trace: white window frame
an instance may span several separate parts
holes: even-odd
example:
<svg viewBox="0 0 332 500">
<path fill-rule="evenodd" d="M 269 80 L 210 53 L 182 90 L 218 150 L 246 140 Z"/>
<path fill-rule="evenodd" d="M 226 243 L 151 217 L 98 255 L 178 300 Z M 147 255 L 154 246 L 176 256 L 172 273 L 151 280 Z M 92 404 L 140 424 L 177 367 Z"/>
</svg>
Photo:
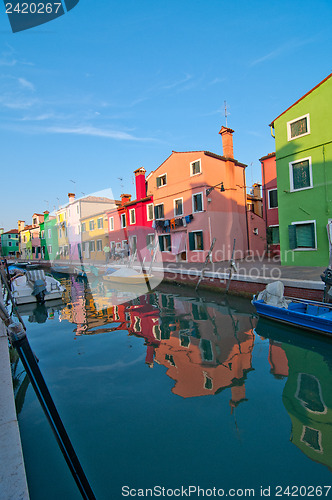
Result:
<svg viewBox="0 0 332 500">
<path fill-rule="evenodd" d="M 154 206 L 154 210 L 157 206 L 161 206 L 161 204 L 164 208 L 164 203 L 158 203 L 160 204 L 155 204 Z M 156 218 L 156 220 L 164 220 L 165 218 L 165 210 L 163 210 L 164 212 L 164 217 L 160 218 Z"/>
<path fill-rule="evenodd" d="M 49 255 L 52 254 L 52 245 L 48 245 L 47 247 Z"/>
<path fill-rule="evenodd" d="M 324 452 L 322 444 L 322 435 L 321 431 L 312 427 L 307 425 L 303 425 L 302 429 L 302 433 L 300 439 L 300 441 L 313 450 L 317 453 L 321 453 L 322 454 Z M 306 430 L 306 429 L 310 429 L 318 433 L 318 440 L 319 450 L 318 450 L 310 445 L 304 438 Z"/>
<path fill-rule="evenodd" d="M 195 213 L 200 213 L 204 212 L 204 201 L 203 192 L 200 192 L 192 194 L 192 212 Z M 194 197 L 198 195 L 201 195 L 202 203 L 202 210 L 198 211 L 195 211 L 194 208 Z"/>
<path fill-rule="evenodd" d="M 202 172 L 201 158 L 198 159 L 191 162 L 190 163 L 190 176 L 193 176 L 200 175 Z M 200 166 L 200 171 L 196 173 L 193 173 L 193 164 L 197 162 L 199 162 Z"/>
<path fill-rule="evenodd" d="M 184 215 L 184 211 L 183 208 L 184 210 L 183 201 L 183 197 L 179 197 L 181 198 L 177 198 L 173 200 L 174 216 L 175 217 L 179 217 Z M 180 200 L 182 201 L 182 213 L 180 214 L 176 214 L 176 201 L 177 201 Z"/>
<path fill-rule="evenodd" d="M 189 233 L 193 233 L 194 234 L 198 233 L 202 233 L 203 239 L 203 248 L 204 246 L 204 233 L 203 229 L 199 229 L 192 231 L 188 232 L 188 239 L 189 237 Z M 196 249 L 196 248 L 192 250 L 189 251 L 196 252 L 204 252 L 204 249 Z M 194 235 L 195 241 L 195 247 L 196 245 L 196 239 Z M 189 249 L 189 244 L 188 247 Z"/>
<path fill-rule="evenodd" d="M 97 253 L 98 251 L 102 251 L 103 250 L 102 243 L 102 239 L 97 239 L 96 245 L 96 249 Z M 100 248 L 97 247 L 99 246 Z"/>
<path fill-rule="evenodd" d="M 148 233 L 147 237 L 148 235 L 148 237 L 152 237 L 150 242 L 147 246 L 148 249 L 151 244 L 151 248 L 155 247 L 154 246 L 155 240 L 155 233 Z"/>
<path fill-rule="evenodd" d="M 288 122 L 287 123 L 287 135 L 288 141 L 294 140 L 304 136 L 310 134 L 310 113 L 303 115 L 292 120 Z M 307 127 L 308 131 L 300 135 L 293 137 L 291 137 L 291 124 L 300 120 L 304 118 L 307 118 Z"/>
<path fill-rule="evenodd" d="M 95 240 L 90 240 L 89 243 L 89 252 L 94 252 L 96 251 L 96 247 Z"/>
<path fill-rule="evenodd" d="M 152 203 L 148 203 L 146 207 L 147 207 L 147 221 L 151 221 L 154 220 L 154 204 Z M 149 207 L 151 207 L 152 205 L 152 218 L 149 217 Z"/>
<path fill-rule="evenodd" d="M 273 191 L 277 191 L 277 188 L 271 188 L 273 189 L 269 189 L 268 192 L 268 209 L 272 210 L 273 209 L 278 209 L 278 205 L 275 207 L 271 207 L 270 204 L 270 192 Z"/>
<path fill-rule="evenodd" d="M 307 411 L 311 413 L 319 415 L 326 414 L 327 412 L 327 407 L 323 398 L 323 395 L 320 381 L 316 376 L 311 373 L 306 373 L 300 372 L 299 374 L 298 372 L 297 383 L 297 389 L 295 395 L 295 396 L 303 407 Z M 300 398 L 301 382 L 302 375 L 306 375 L 316 380 L 318 388 L 320 400 L 324 409 L 322 412 L 313 410 L 307 407 L 305 403 L 307 402 L 305 401 Z"/>
<path fill-rule="evenodd" d="M 103 222 L 103 217 L 98 217 L 97 220 L 97 229 L 103 229 L 103 225 L 104 221 Z M 101 225 L 99 228 L 99 223 L 100 219 L 102 221 Z"/>
<path fill-rule="evenodd" d="M 52 231 L 49 227 L 48 232 L 48 238 L 51 238 L 52 236 Z"/>
<path fill-rule="evenodd" d="M 109 231 L 114 231 L 114 218 L 113 216 L 109 218 Z"/>
<path fill-rule="evenodd" d="M 129 210 L 129 224 L 131 225 L 135 225 L 136 223 L 136 213 L 134 208 Z M 133 222 L 132 220 L 132 215 L 133 213 L 134 218 Z"/>
<path fill-rule="evenodd" d="M 161 185 L 160 186 L 155 186 L 158 188 L 156 189 L 159 189 L 167 185 L 167 173 L 163 173 L 163 174 L 157 176 L 156 179 L 156 184 L 157 185 L 157 179 L 160 178 L 165 177 L 165 183 Z"/>
<path fill-rule="evenodd" d="M 89 220 L 89 231 L 94 231 L 95 229 L 95 220 L 93 219 L 91 220 Z"/>
<path fill-rule="evenodd" d="M 125 212 L 121 214 L 121 228 L 126 228 L 127 226 L 126 214 Z"/>
<path fill-rule="evenodd" d="M 308 251 L 317 250 L 317 237 L 316 224 L 316 220 L 305 220 L 307 221 L 303 221 L 291 222 L 291 225 L 296 225 L 305 224 L 314 223 L 315 242 L 315 247 L 297 248 L 292 249 L 292 251 Z"/>
<path fill-rule="evenodd" d="M 290 187 L 290 192 L 297 192 L 313 188 L 312 166 L 312 162 L 311 157 L 307 157 L 299 159 L 289 162 L 289 167 Z M 295 164 L 307 160 L 309 161 L 310 186 L 302 188 L 296 189 L 294 189 L 293 180 L 293 165 Z"/>
</svg>

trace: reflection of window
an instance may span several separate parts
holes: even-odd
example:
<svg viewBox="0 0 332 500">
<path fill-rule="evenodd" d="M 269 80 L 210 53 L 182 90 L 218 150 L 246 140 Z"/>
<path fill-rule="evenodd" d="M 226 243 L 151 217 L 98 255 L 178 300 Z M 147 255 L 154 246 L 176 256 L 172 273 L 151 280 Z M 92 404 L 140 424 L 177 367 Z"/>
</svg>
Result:
<svg viewBox="0 0 332 500">
<path fill-rule="evenodd" d="M 189 347 L 190 343 L 190 337 L 188 335 L 180 334 L 180 345 L 183 347 Z"/>
<path fill-rule="evenodd" d="M 209 377 L 204 371 L 204 388 L 210 390 L 214 389 L 213 388 L 213 381 L 211 377 Z"/>
<path fill-rule="evenodd" d="M 137 316 L 135 316 L 134 331 L 137 332 L 141 332 L 141 318 Z"/>
<path fill-rule="evenodd" d="M 157 177 L 156 180 L 156 184 L 158 188 L 163 186 L 167 184 L 167 178 L 166 174 L 164 174 L 162 175 Z"/>
<path fill-rule="evenodd" d="M 165 360 L 169 362 L 170 365 L 175 366 L 176 366 L 175 361 L 174 363 L 174 359 L 172 355 L 166 354 L 165 356 Z"/>
<path fill-rule="evenodd" d="M 202 358 L 205 361 L 212 361 L 213 359 L 213 353 L 211 341 L 210 341 L 206 339 L 201 339 L 200 342 L 200 347 Z"/>
<path fill-rule="evenodd" d="M 159 325 L 154 325 L 152 329 L 154 336 L 157 340 L 160 340 L 161 338 L 161 331 Z"/>
<path fill-rule="evenodd" d="M 201 305 L 201 304 L 192 303 L 192 313 L 194 320 L 208 320 L 208 316 L 206 307 Z"/>
<path fill-rule="evenodd" d="M 303 429 L 301 437 L 301 442 L 302 442 L 311 448 L 318 452 L 323 452 L 323 450 L 321 440 L 321 431 L 311 428 L 307 426 L 303 426 Z"/>
<path fill-rule="evenodd" d="M 201 173 L 201 162 L 202 161 L 198 160 L 193 162 L 190 164 L 190 175 L 195 175 Z"/>
<path fill-rule="evenodd" d="M 193 212 L 199 212 L 203 211 L 203 197 L 202 193 L 198 193 L 193 195 L 192 196 Z"/>
<path fill-rule="evenodd" d="M 311 157 L 305 158 L 301 160 L 289 163 L 290 183 L 290 189 L 292 192 L 313 187 L 312 178 Z"/>
<path fill-rule="evenodd" d="M 153 220 L 154 216 L 153 209 L 153 203 L 151 203 L 147 205 L 147 220 L 149 221 Z"/>
<path fill-rule="evenodd" d="M 174 214 L 175 216 L 179 216 L 183 215 L 183 198 L 179 198 L 174 200 Z"/>
<path fill-rule="evenodd" d="M 300 400 L 302 405 L 311 413 L 326 413 L 327 409 L 322 397 L 321 387 L 319 380 L 315 376 L 304 373 L 299 373 L 297 387 L 296 398 Z"/>
<path fill-rule="evenodd" d="M 292 140 L 310 133 L 310 125 L 309 114 L 303 116 L 289 122 L 287 122 L 287 130 L 288 140 Z"/>
</svg>

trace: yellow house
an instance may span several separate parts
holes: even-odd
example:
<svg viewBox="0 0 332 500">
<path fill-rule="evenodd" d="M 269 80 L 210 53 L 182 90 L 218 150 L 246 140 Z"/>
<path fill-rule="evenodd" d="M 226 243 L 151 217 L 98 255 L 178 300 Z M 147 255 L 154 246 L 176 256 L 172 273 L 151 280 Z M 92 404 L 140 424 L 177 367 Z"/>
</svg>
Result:
<svg viewBox="0 0 332 500">
<path fill-rule="evenodd" d="M 67 219 L 67 212 L 66 207 L 59 209 L 56 213 L 57 222 L 56 224 L 59 248 L 57 258 L 64 260 L 69 260 L 69 244 L 68 240 Z"/>
<path fill-rule="evenodd" d="M 83 258 L 86 259 L 105 261 L 105 256 L 104 250 L 105 245 L 109 245 L 108 230 L 108 221 L 105 212 L 101 212 L 81 219 L 81 228 L 82 244 Z"/>
</svg>

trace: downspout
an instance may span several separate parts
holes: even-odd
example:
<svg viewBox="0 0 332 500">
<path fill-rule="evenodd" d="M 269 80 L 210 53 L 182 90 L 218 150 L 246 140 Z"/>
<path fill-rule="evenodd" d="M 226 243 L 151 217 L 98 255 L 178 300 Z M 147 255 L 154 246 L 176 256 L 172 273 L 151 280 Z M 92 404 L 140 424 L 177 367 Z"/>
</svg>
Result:
<svg viewBox="0 0 332 500">
<path fill-rule="evenodd" d="M 243 174 L 244 192 L 245 212 L 246 225 L 247 241 L 247 245 L 248 255 L 250 251 L 249 237 L 248 218 L 247 204 L 246 187 L 246 182 L 245 171 L 245 167 L 243 170 Z"/>
<path fill-rule="evenodd" d="M 324 175 L 325 192 L 326 210 L 327 215 L 329 215 L 330 210 L 329 209 L 328 197 L 327 174 L 326 170 L 325 151 L 325 146 L 323 145 L 322 149 L 323 157 Z"/>
<path fill-rule="evenodd" d="M 264 162 L 261 162 L 262 166 L 263 178 L 263 182 L 264 200 L 264 213 L 266 232 L 266 236 L 267 234 L 267 230 L 268 226 L 267 221 L 267 206 L 266 191 L 265 172 L 265 166 Z M 268 248 L 267 237 L 266 240 L 266 253 L 268 252 Z"/>
<path fill-rule="evenodd" d="M 272 131 L 274 130 L 274 126 L 272 125 L 270 125 L 270 129 L 271 135 L 275 140 L 275 136 Z"/>
</svg>

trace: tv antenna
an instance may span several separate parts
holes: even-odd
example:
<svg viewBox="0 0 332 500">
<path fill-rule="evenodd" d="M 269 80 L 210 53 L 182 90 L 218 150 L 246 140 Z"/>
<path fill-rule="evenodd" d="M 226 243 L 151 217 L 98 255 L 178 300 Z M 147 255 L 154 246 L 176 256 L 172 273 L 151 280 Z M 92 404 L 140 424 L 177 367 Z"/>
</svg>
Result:
<svg viewBox="0 0 332 500">
<path fill-rule="evenodd" d="M 118 177 L 119 182 L 120 180 L 120 186 L 123 193 L 124 188 L 123 179 L 122 177 Z"/>
<path fill-rule="evenodd" d="M 224 107 L 225 119 L 226 127 L 228 126 L 227 123 L 227 116 L 229 115 L 227 107 L 227 103 L 225 99 L 224 103 Z"/>
</svg>

